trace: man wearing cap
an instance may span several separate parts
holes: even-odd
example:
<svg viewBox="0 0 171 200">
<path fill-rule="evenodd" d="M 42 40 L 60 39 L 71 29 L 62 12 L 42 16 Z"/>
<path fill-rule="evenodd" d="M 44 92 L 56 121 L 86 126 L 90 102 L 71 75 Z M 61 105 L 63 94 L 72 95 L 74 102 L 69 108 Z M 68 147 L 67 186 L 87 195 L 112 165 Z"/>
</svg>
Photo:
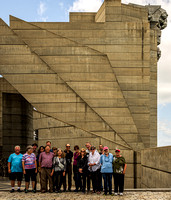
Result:
<svg viewBox="0 0 171 200">
<path fill-rule="evenodd" d="M 106 146 L 103 148 L 104 154 L 101 155 L 100 159 L 101 167 L 101 171 L 104 181 L 104 186 L 105 192 L 104 190 L 104 195 L 107 195 L 107 187 L 109 187 L 109 194 L 112 195 L 112 181 L 113 169 L 112 165 L 113 161 L 113 156 L 110 152 L 109 154 L 109 148 Z"/>
<path fill-rule="evenodd" d="M 113 165 L 114 181 L 114 195 L 118 195 L 118 186 L 119 188 L 119 192 L 120 196 L 123 196 L 124 186 L 124 176 L 126 171 L 127 165 L 125 159 L 121 154 L 120 156 L 120 150 L 118 149 L 116 149 L 115 152 L 116 155 L 114 155 L 113 160 Z"/>
</svg>

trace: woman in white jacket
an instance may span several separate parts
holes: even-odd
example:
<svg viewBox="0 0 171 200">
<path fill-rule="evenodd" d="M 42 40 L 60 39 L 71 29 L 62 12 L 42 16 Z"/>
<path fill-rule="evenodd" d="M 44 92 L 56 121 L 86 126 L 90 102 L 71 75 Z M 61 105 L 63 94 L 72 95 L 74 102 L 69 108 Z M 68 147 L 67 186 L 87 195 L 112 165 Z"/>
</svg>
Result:
<svg viewBox="0 0 171 200">
<path fill-rule="evenodd" d="M 100 155 L 96 149 L 95 145 L 94 147 L 93 145 L 91 148 L 91 151 L 88 158 L 88 167 L 89 165 L 88 169 L 90 172 L 92 180 L 93 189 L 93 193 L 101 194 L 100 193 L 101 189 L 100 170 Z"/>
</svg>

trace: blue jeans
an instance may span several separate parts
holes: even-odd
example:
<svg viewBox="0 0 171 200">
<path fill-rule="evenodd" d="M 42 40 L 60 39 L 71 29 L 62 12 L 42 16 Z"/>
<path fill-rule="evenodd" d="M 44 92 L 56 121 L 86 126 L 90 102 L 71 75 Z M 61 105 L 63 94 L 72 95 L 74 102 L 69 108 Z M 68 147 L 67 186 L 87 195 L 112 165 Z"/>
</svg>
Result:
<svg viewBox="0 0 171 200">
<path fill-rule="evenodd" d="M 104 186 L 105 194 L 107 194 L 107 190 L 109 186 L 109 194 L 112 194 L 112 177 L 113 173 L 102 173 L 102 174 L 104 181 Z"/>
</svg>

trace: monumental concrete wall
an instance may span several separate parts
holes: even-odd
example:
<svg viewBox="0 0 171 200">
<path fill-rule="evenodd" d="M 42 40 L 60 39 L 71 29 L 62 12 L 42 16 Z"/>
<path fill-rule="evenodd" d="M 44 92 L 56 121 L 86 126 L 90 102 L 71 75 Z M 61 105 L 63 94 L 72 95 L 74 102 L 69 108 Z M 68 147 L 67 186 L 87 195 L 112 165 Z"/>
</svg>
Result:
<svg viewBox="0 0 171 200">
<path fill-rule="evenodd" d="M 5 79 L 1 77 L 0 80 L 0 156 L 2 156 L 3 140 L 3 129 L 2 131 L 3 123 L 3 93 L 18 93 L 15 88 L 10 85 Z"/>
<path fill-rule="evenodd" d="M 167 146 L 165 147 L 161 147 L 145 149 L 141 151 L 141 164 L 142 168 L 141 181 L 141 187 L 144 188 L 171 188 L 171 146 Z"/>
<path fill-rule="evenodd" d="M 33 115 L 32 106 L 20 95 L 16 89 L 7 82 L 4 78 L 0 78 L 0 96 L 1 94 L 0 103 L 0 110 L 1 120 L 0 133 L 1 151 L 0 153 L 3 158 L 7 158 L 14 150 L 14 146 L 17 145 L 21 145 L 21 151 L 25 152 L 26 147 L 28 144 L 32 144 L 33 140 Z"/>
<path fill-rule="evenodd" d="M 111 147 L 120 146 L 123 151 L 131 152 L 130 167 L 132 163 L 127 181 L 131 187 L 140 185 L 140 157 L 139 153 L 141 149 L 157 146 L 157 67 L 158 51 L 157 47 L 158 43 L 160 29 L 164 28 L 166 24 L 162 20 L 168 16 L 162 13 L 160 6 L 152 7 L 133 5 L 126 5 L 121 3 L 121 0 L 105 0 L 103 4 L 97 13 L 70 13 L 70 22 L 27 22 L 10 15 L 10 27 L 0 18 L 0 73 L 42 116 L 35 117 L 36 123 L 35 128 L 39 133 L 39 143 L 42 144 L 49 139 L 56 144 L 62 146 L 68 141 L 73 145 L 78 144 L 83 145 L 86 140 L 91 139 L 94 144 L 105 143 L 113 150 Z M 54 127 L 49 126 L 52 123 Z"/>
</svg>

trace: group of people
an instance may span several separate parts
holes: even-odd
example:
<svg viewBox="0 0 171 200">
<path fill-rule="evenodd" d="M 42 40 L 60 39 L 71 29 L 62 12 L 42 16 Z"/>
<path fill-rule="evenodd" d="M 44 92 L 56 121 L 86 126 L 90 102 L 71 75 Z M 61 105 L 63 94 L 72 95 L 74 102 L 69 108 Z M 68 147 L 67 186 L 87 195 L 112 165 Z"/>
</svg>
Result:
<svg viewBox="0 0 171 200">
<path fill-rule="evenodd" d="M 87 193 L 91 192 L 90 191 L 90 183 L 92 180 L 92 193 L 100 194 L 104 189 L 104 195 L 110 194 L 111 195 L 123 195 L 124 187 L 124 176 L 126 171 L 127 165 L 124 157 L 120 154 L 120 150 L 118 149 L 115 150 L 115 155 L 109 153 L 109 149 L 107 146 L 99 145 L 99 152 L 94 145 L 93 147 L 89 142 L 85 143 L 86 148 L 82 148 L 80 149 L 78 145 L 74 145 L 74 154 L 70 148 L 70 144 L 66 144 L 66 148 L 64 151 L 60 148 L 55 147 L 51 148 L 51 142 L 47 141 L 45 146 L 40 146 L 38 150 L 38 144 L 34 143 L 33 145 L 26 148 L 26 152 L 23 156 L 20 152 L 20 146 L 15 146 L 15 152 L 9 156 L 8 163 L 8 170 L 12 188 L 10 192 L 14 192 L 16 178 L 18 182 L 18 187 L 17 191 L 21 193 L 21 183 L 24 173 L 25 181 L 25 193 L 28 193 L 30 178 L 32 182 L 32 192 L 36 193 L 37 180 L 40 179 L 41 193 L 44 193 L 48 191 L 51 193 L 53 192 L 60 193 L 63 184 L 63 192 L 66 192 L 66 188 L 71 193 L 72 179 L 72 171 L 73 173 L 73 178 L 75 182 L 75 188 L 74 192 L 81 192 L 85 193 L 87 188 Z M 114 177 L 114 194 L 112 194 L 112 177 Z M 66 176 L 68 180 L 68 188 L 66 182 Z M 49 183 L 49 189 L 47 188 Z"/>
</svg>

